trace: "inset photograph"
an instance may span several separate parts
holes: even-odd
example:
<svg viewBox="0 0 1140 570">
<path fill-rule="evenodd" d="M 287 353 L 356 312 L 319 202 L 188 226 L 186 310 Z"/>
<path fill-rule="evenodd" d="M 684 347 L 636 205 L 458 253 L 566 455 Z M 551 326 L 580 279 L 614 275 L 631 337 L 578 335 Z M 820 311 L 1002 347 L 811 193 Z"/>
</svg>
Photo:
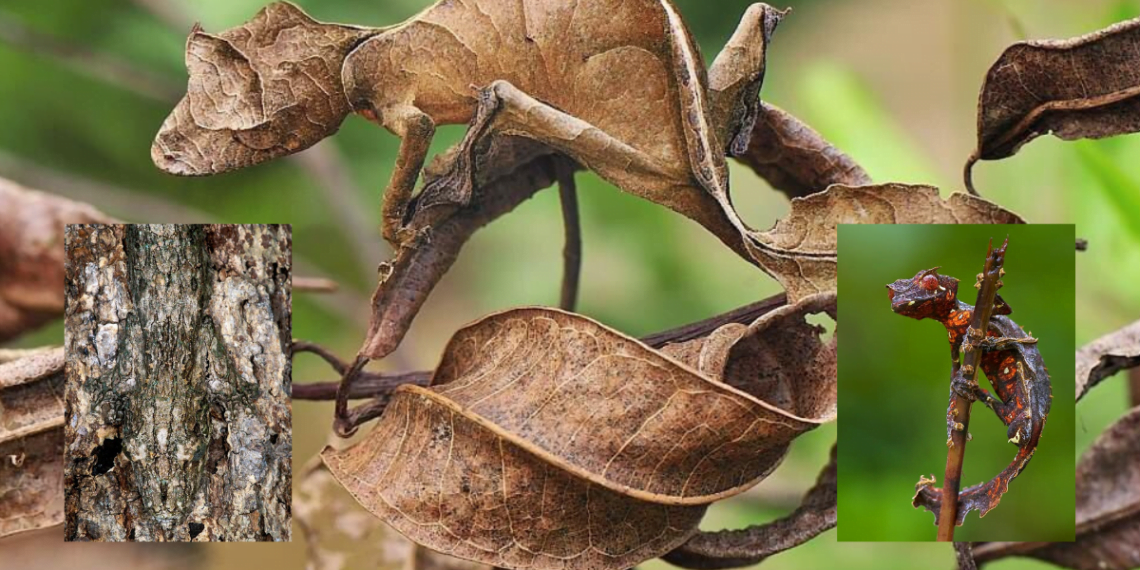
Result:
<svg viewBox="0 0 1140 570">
<path fill-rule="evenodd" d="M 291 228 L 287 225 L 67 225 L 65 232 L 66 267 L 65 336 L 66 369 L 65 480 L 65 539 L 69 541 L 289 541 L 291 530 L 291 365 L 288 357 L 291 339 Z"/>
<path fill-rule="evenodd" d="M 839 541 L 930 541 L 951 536 L 956 541 L 1074 541 L 1075 533 L 1074 400 L 1075 292 L 1074 225 L 839 225 L 839 312 L 845 335 L 837 357 L 840 404 L 838 498 Z"/>
</svg>

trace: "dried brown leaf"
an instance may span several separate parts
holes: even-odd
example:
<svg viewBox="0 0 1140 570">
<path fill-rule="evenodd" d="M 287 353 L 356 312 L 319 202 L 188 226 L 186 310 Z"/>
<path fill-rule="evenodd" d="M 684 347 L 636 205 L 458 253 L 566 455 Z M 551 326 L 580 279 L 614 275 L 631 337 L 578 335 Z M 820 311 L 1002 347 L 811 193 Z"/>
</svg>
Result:
<svg viewBox="0 0 1140 570">
<path fill-rule="evenodd" d="M 1140 320 L 1119 330 L 1104 336 L 1082 347 L 1076 354 L 1076 393 L 1078 402 L 1093 387 L 1105 379 L 1124 369 L 1140 366 Z"/>
<path fill-rule="evenodd" d="M 707 503 L 745 490 L 776 467 L 791 439 L 835 417 L 834 369 L 814 375 L 799 370 L 737 371 L 723 349 L 711 350 L 706 370 L 722 369 L 749 390 L 777 400 L 771 403 L 707 377 L 669 357 L 584 317 L 552 309 L 519 309 L 491 316 L 459 331 L 450 341 L 430 387 L 399 387 L 375 429 L 362 443 L 343 452 L 327 448 L 322 455 L 336 477 L 372 512 L 419 543 L 453 555 L 499 566 L 543 568 L 564 565 L 623 569 L 668 551 L 691 535 Z M 747 357 L 767 349 L 808 312 L 834 311 L 834 295 L 776 311 L 747 328 L 746 344 L 733 339 L 735 327 L 722 328 L 708 346 L 735 347 Z M 424 476 L 441 484 L 428 489 L 418 484 Z M 615 518 L 627 522 L 614 531 Z"/>
<path fill-rule="evenodd" d="M 109 223 L 111 219 L 88 205 L 22 187 L 0 178 L 0 343 L 61 316 L 64 308 L 64 262 L 63 227 L 70 223 Z"/>
<path fill-rule="evenodd" d="M 414 541 L 451 555 L 509 568 L 627 568 L 672 549 L 694 532 L 706 506 L 669 506 L 634 499 L 576 477 L 501 436 L 429 391 L 398 390 L 372 433 L 362 443 L 340 452 L 327 447 L 321 456 L 337 479 L 372 513 Z"/>
<path fill-rule="evenodd" d="M 803 498 L 800 506 L 787 516 L 765 524 L 752 526 L 748 529 L 698 533 L 680 547 L 664 556 L 665 560 L 677 566 L 704 570 L 750 566 L 758 564 L 768 557 L 798 546 L 836 526 L 837 518 L 837 467 L 836 446 L 833 445 L 829 462 L 821 472 L 816 483 Z"/>
<path fill-rule="evenodd" d="M 853 186 L 870 185 L 872 181 L 866 172 L 847 155 L 826 141 L 814 130 L 789 113 L 769 103 L 761 103 L 759 117 L 752 132 L 751 140 L 746 153 L 736 158 L 750 167 L 774 188 L 783 192 L 790 198 L 801 197 L 822 191 L 834 184 Z"/>
<path fill-rule="evenodd" d="M 1043 134 L 1052 134 L 1064 140 L 1106 137 L 1140 131 L 1140 76 L 1135 72 L 1140 66 L 1140 19 L 1132 19 L 1080 37 L 1064 40 L 1040 40 L 1019 42 L 1006 49 L 987 73 L 978 101 L 978 146 L 967 163 L 965 173 L 967 186 L 972 189 L 971 168 L 977 160 L 996 160 L 1014 155 L 1022 145 Z"/>
<path fill-rule="evenodd" d="M 1037 558 L 1059 566 L 1076 570 L 1126 570 L 1140 567 L 1140 487 L 1140 407 L 1132 409 L 1100 435 L 1079 461 L 1076 474 L 1076 541 L 1067 543 L 984 543 L 975 548 L 976 560 L 983 562 L 1013 555 Z"/>
<path fill-rule="evenodd" d="M 1017 215 L 981 198 L 957 193 L 944 200 L 939 195 L 938 189 L 930 186 L 889 183 L 880 185 L 854 187 L 835 185 L 823 192 L 792 200 L 791 212 L 770 230 L 755 234 L 756 241 L 750 244 L 752 253 L 764 270 L 775 277 L 785 287 L 790 303 L 817 293 L 836 289 L 837 224 L 983 224 L 1025 223 Z"/>
<path fill-rule="evenodd" d="M 0 415 L 0 537 L 57 525 L 63 521 L 63 441 L 64 406 L 62 396 L 65 377 L 63 366 L 63 348 L 34 351 L 7 351 L 0 355 Z M 61 530 L 57 540 L 63 540 Z"/>
</svg>

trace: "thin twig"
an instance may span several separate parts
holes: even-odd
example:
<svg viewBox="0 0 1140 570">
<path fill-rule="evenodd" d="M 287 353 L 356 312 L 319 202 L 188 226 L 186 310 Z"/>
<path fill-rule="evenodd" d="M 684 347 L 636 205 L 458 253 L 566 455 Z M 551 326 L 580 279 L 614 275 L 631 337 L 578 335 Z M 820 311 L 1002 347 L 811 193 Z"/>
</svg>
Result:
<svg viewBox="0 0 1140 570">
<path fill-rule="evenodd" d="M 640 341 L 653 348 L 659 348 L 668 344 L 683 342 L 702 337 L 727 324 L 735 323 L 750 324 L 761 316 L 787 304 L 786 294 L 781 293 L 765 299 L 697 322 L 684 325 L 665 331 L 642 337 Z"/>
<path fill-rule="evenodd" d="M 558 173 L 559 192 L 564 228 L 565 243 L 563 253 L 563 273 L 559 307 L 568 311 L 574 311 L 576 306 L 579 288 L 582 250 L 581 231 L 577 193 L 574 177 L 574 169 L 558 166 Z"/>
<path fill-rule="evenodd" d="M 339 287 L 338 283 L 330 279 L 325 278 L 296 276 L 293 280 L 292 284 L 294 292 L 331 293 L 336 292 Z"/>
<path fill-rule="evenodd" d="M 968 385 L 974 383 L 980 363 L 982 353 L 977 344 L 986 336 L 997 290 L 1001 287 L 1001 277 L 1008 237 L 1000 248 L 994 249 L 991 241 L 980 283 L 980 287 L 970 326 L 961 347 L 960 366 L 955 365 L 954 374 L 960 374 Z M 952 541 L 957 520 L 958 498 L 970 417 L 972 400 L 951 391 L 951 403 L 948 412 L 949 420 L 953 422 L 944 479 L 937 537 L 939 541 Z"/>
<path fill-rule="evenodd" d="M 1132 368 L 1129 372 L 1129 381 L 1130 399 L 1131 407 L 1140 406 L 1140 368 Z"/>
<path fill-rule="evenodd" d="M 1087 251 L 1088 244 L 1087 240 L 1083 239 L 1076 239 L 1076 250 L 1081 251 Z"/>
</svg>

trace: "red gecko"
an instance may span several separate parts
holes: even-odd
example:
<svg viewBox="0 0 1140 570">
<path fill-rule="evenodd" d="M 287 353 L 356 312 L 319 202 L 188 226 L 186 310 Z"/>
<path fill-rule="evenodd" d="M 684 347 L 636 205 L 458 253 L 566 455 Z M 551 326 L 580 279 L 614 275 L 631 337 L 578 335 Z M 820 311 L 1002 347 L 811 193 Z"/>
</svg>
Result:
<svg viewBox="0 0 1140 570">
<path fill-rule="evenodd" d="M 958 279 L 938 274 L 935 268 L 920 272 L 910 279 L 901 279 L 886 287 L 895 313 L 917 319 L 932 318 L 947 328 L 953 364 L 952 391 L 964 397 L 983 402 L 1008 426 L 1007 437 L 1020 448 L 1013 461 L 990 481 L 960 491 L 956 524 L 960 526 L 969 510 L 977 509 L 982 517 L 997 505 L 1009 484 L 1027 465 L 1036 448 L 1051 405 L 1052 397 L 1048 373 L 1034 339 L 1007 316 L 1013 311 L 998 295 L 986 337 L 981 343 L 981 369 L 994 387 L 996 398 L 975 382 L 967 382 L 959 368 L 961 346 L 975 308 L 957 298 Z M 941 490 L 933 488 L 934 479 L 921 478 L 912 504 L 934 512 L 937 524 L 941 501 Z M 947 440 L 955 426 L 948 411 Z"/>
</svg>

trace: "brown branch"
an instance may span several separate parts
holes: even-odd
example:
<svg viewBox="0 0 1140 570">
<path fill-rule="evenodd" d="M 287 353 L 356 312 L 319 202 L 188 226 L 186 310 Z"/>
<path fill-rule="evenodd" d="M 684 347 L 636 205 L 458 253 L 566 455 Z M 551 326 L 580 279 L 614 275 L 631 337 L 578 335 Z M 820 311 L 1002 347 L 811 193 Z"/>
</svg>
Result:
<svg viewBox="0 0 1140 570">
<path fill-rule="evenodd" d="M 977 566 L 972 553 L 972 544 L 969 542 L 954 542 L 953 545 L 955 552 L 959 570 L 977 570 Z"/>
<path fill-rule="evenodd" d="M 314 277 L 293 277 L 292 286 L 294 292 L 331 293 L 337 291 L 339 287 L 337 283 L 331 279 Z"/>
<path fill-rule="evenodd" d="M 1140 368 L 1132 368 L 1129 373 L 1129 380 L 1130 402 L 1131 407 L 1135 407 L 1140 406 Z"/>
<path fill-rule="evenodd" d="M 578 200 L 573 168 L 560 168 L 558 174 L 559 193 L 564 226 L 563 273 L 559 307 L 568 311 L 574 311 L 577 303 L 580 278 L 582 247 Z"/>
<path fill-rule="evenodd" d="M 815 485 L 808 491 L 799 507 L 788 516 L 762 525 L 756 525 L 740 530 L 712 532 L 699 532 L 681 546 L 662 557 L 665 561 L 681 567 L 704 570 L 750 566 L 757 564 L 769 557 L 800 545 L 825 531 L 835 527 L 837 519 L 836 455 L 837 447 L 833 445 L 829 462 L 821 472 Z"/>
<path fill-rule="evenodd" d="M 639 340 L 652 348 L 660 348 L 668 344 L 689 341 L 706 335 L 727 324 L 735 323 L 750 324 L 761 316 L 787 304 L 786 294 L 781 293 L 757 302 L 693 323 L 684 325 L 665 331 L 643 337 Z"/>
<path fill-rule="evenodd" d="M 432 373 L 430 370 L 393 374 L 381 374 L 361 371 L 348 396 L 353 399 L 384 397 L 398 386 L 407 383 L 421 385 L 427 385 Z M 293 400 L 305 400 L 324 401 L 336 399 L 338 383 L 294 384 L 292 396 Z M 292 347 L 292 354 L 307 352 L 316 354 L 329 363 L 338 374 L 344 374 L 350 366 L 323 347 L 314 343 L 294 340 Z"/>
<path fill-rule="evenodd" d="M 134 4 L 168 27 L 174 30 L 185 30 L 189 32 L 195 21 L 185 9 L 183 4 L 167 0 L 131 0 Z"/>
<path fill-rule="evenodd" d="M 959 367 L 955 366 L 954 374 L 961 374 L 967 384 L 975 383 L 982 353 L 976 344 L 986 337 L 997 290 L 1001 287 L 1000 276 L 1005 272 L 1002 268 L 1008 243 L 1008 237 L 1000 248 L 994 249 L 991 241 L 983 272 L 980 276 L 979 291 L 970 326 L 963 341 Z M 954 427 L 951 431 L 944 481 L 937 539 L 941 541 L 952 541 L 957 520 L 958 496 L 966 445 L 972 400 L 951 391 L 951 400 L 948 416 Z"/>
</svg>

